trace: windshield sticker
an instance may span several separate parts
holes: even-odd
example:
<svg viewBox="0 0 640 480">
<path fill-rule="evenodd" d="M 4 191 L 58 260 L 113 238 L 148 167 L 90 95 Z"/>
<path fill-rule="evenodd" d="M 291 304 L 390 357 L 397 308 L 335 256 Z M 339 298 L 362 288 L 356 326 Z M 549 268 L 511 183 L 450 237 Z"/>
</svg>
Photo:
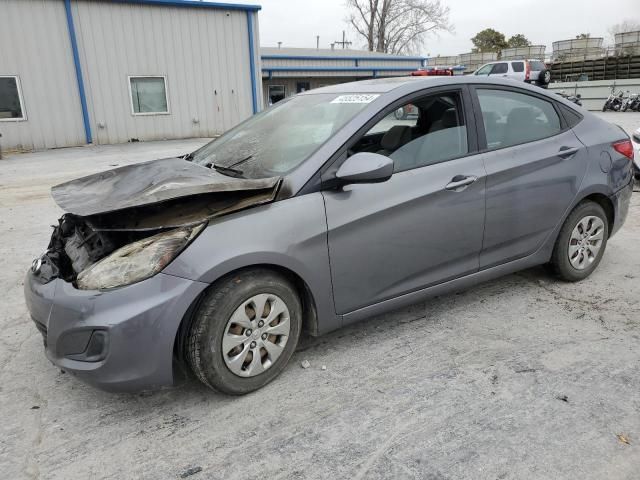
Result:
<svg viewBox="0 0 640 480">
<path fill-rule="evenodd" d="M 348 95 L 342 95 L 338 97 L 331 101 L 331 103 L 338 103 L 359 104 L 366 104 L 371 102 L 377 98 L 380 94 L 350 94 Z"/>
</svg>

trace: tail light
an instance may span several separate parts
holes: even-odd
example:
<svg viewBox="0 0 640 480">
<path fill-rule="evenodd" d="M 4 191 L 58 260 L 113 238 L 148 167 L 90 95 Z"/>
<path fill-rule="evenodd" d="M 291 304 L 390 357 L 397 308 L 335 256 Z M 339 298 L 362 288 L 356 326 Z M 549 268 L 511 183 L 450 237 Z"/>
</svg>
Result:
<svg viewBox="0 0 640 480">
<path fill-rule="evenodd" d="M 526 61 L 528 62 L 525 62 L 525 80 L 530 80 L 531 68 L 530 62 Z"/>
<path fill-rule="evenodd" d="M 628 139 L 613 143 L 612 146 L 617 152 L 632 160 L 634 159 L 634 151 L 632 141 Z"/>
</svg>

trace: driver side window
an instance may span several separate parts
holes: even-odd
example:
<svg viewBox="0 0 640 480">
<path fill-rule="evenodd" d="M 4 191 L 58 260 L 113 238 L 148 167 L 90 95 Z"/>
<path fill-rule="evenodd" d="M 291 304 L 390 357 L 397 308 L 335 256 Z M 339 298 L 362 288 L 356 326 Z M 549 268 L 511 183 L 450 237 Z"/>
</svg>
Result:
<svg viewBox="0 0 640 480">
<path fill-rule="evenodd" d="M 365 151 L 381 154 L 394 160 L 394 173 L 426 166 L 459 157 L 468 153 L 467 133 L 461 94 L 457 92 L 447 92 L 423 97 L 392 112 L 371 128 L 350 151 L 354 153 Z"/>
</svg>

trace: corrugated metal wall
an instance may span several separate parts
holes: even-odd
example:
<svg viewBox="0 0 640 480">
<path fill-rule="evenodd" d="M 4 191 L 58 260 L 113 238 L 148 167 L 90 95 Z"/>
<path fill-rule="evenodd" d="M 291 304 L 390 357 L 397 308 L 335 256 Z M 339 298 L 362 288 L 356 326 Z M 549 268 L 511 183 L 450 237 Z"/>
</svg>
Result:
<svg viewBox="0 0 640 480">
<path fill-rule="evenodd" d="M 18 75 L 22 90 L 26 121 L 0 121 L 0 144 L 3 150 L 30 150 L 82 145 L 85 141 L 81 110 L 65 13 L 64 2 L 47 0 L 0 0 L 0 75 Z"/>
<path fill-rule="evenodd" d="M 78 0 L 72 3 L 94 141 L 101 144 L 125 142 L 133 138 L 143 140 L 194 137 L 208 137 L 222 133 L 252 114 L 252 98 L 247 15 L 245 11 L 145 5 Z M 169 114 L 134 116 L 131 111 L 131 102 L 128 76 L 156 76 L 166 76 Z M 254 21 L 254 41 L 258 43 L 257 21 Z"/>
</svg>

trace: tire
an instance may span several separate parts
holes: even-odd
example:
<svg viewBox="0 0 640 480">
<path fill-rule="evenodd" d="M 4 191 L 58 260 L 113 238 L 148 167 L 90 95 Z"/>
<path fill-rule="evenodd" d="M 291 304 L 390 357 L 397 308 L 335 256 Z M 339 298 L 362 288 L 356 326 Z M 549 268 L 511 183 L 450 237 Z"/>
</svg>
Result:
<svg viewBox="0 0 640 480">
<path fill-rule="evenodd" d="M 551 79 L 551 72 L 547 69 L 543 69 L 540 73 L 538 77 L 538 84 L 544 88 L 550 83 Z"/>
<path fill-rule="evenodd" d="M 593 201 L 586 201 L 579 204 L 569 215 L 562 227 L 555 244 L 550 264 L 551 271 L 560 279 L 571 282 L 576 282 L 587 278 L 597 267 L 600 262 L 605 251 L 609 233 L 607 217 L 602 207 Z M 592 219 L 590 223 L 593 237 L 596 237 L 596 227 L 601 225 L 600 242 L 596 252 L 591 259 L 591 249 L 595 249 L 596 243 L 585 248 L 585 253 L 581 256 L 584 260 L 583 265 L 576 267 L 569 258 L 571 248 L 572 253 L 580 244 L 570 247 L 569 242 L 576 242 L 571 238 L 581 222 L 585 222 L 585 219 Z M 580 259 L 580 253 L 577 257 L 573 256 L 577 263 Z M 600 224 L 594 219 L 600 219 Z M 590 233 L 588 229 L 583 233 Z"/>
<path fill-rule="evenodd" d="M 275 379 L 284 368 L 293 354 L 297 345 L 302 325 L 302 307 L 296 289 L 285 276 L 267 269 L 252 269 L 239 272 L 224 278 L 210 288 L 194 315 L 194 319 L 187 338 L 187 359 L 193 372 L 200 381 L 214 390 L 231 395 L 241 395 L 257 390 Z M 289 312 L 274 316 L 272 321 L 258 328 L 260 318 L 268 320 L 270 314 L 281 310 L 282 306 L 281 301 Z M 288 335 L 269 335 L 267 331 L 276 332 L 275 328 L 283 328 L 287 316 L 289 326 Z M 230 320 L 233 314 L 245 326 L 248 321 L 253 328 L 246 328 Z M 252 309 L 264 299 L 263 315 L 258 315 L 258 308 Z M 252 362 L 254 352 L 262 353 L 256 363 Z M 272 361 L 271 351 L 279 352 L 277 357 Z M 226 352 L 230 345 L 241 341 L 237 346 Z M 232 358 L 234 365 L 236 374 L 229 365 Z M 231 342 L 223 348 L 223 340 Z M 251 321 L 249 311 L 255 316 Z M 233 351 L 240 348 L 240 354 Z M 281 349 L 275 349 L 280 343 Z"/>
<path fill-rule="evenodd" d="M 394 111 L 394 117 L 398 120 L 402 120 L 406 119 L 408 115 L 403 106 Z"/>
</svg>

